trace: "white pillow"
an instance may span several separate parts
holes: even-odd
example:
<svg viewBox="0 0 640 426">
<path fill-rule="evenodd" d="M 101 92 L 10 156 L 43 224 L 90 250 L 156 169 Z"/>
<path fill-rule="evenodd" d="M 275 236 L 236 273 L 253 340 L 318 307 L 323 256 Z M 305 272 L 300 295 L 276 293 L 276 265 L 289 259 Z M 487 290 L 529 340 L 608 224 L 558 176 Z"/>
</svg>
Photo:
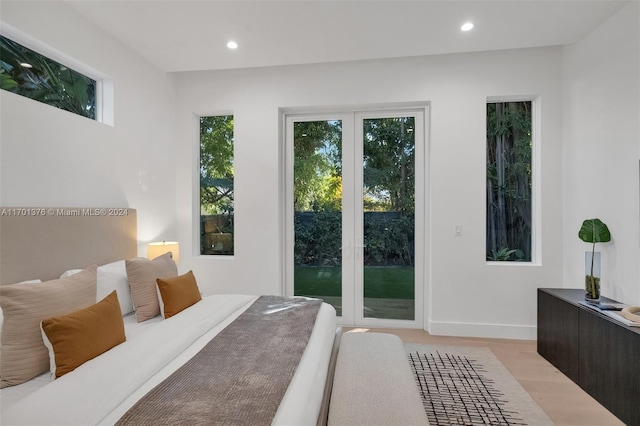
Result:
<svg viewBox="0 0 640 426">
<path fill-rule="evenodd" d="M 123 316 L 134 311 L 126 270 L 125 261 L 121 260 L 98 267 L 97 278 L 97 302 L 103 299 L 115 290 L 117 294 L 121 310 Z"/>
<path fill-rule="evenodd" d="M 134 311 L 129 285 L 126 272 L 125 260 L 121 260 L 106 264 L 98 267 L 97 272 L 97 302 L 101 300 L 115 290 L 117 294 L 123 316 Z M 62 274 L 61 278 L 69 276 L 81 271 L 83 269 L 75 269 L 66 271 Z"/>
<path fill-rule="evenodd" d="M 52 345 L 42 326 L 42 322 L 40 322 L 40 329 L 43 342 L 48 351 L 50 364 L 49 369 L 49 378 L 55 378 L 56 366 L 55 357 L 55 353 Z"/>
<path fill-rule="evenodd" d="M 160 313 L 160 314 L 163 319 L 165 318 L 164 313 L 164 304 L 160 290 L 157 284 L 156 284 L 155 288 L 157 293 L 159 303 Z"/>
</svg>

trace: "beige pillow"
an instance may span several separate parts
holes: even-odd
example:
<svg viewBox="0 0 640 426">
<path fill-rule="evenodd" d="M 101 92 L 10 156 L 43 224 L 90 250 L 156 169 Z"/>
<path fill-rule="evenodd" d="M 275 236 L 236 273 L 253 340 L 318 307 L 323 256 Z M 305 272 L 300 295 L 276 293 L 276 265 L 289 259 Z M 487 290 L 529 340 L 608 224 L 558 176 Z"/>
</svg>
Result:
<svg viewBox="0 0 640 426">
<path fill-rule="evenodd" d="M 128 280 L 137 321 L 140 322 L 150 319 L 160 314 L 159 302 L 156 287 L 156 278 L 162 278 L 163 279 L 176 277 L 178 274 L 176 265 L 172 258 L 171 253 L 166 253 L 152 260 L 144 258 L 139 258 L 125 261 Z"/>
<path fill-rule="evenodd" d="M 40 322 L 45 319 L 67 314 L 94 304 L 96 299 L 96 278 L 97 267 L 94 265 L 70 277 L 40 283 L 0 285 L 0 301 L 4 314 L 2 334 L 2 356 L 0 360 L 0 387 L 15 385 L 25 382 L 38 375 L 49 370 L 49 355 L 41 337 Z"/>
<path fill-rule="evenodd" d="M 164 318 L 168 318 L 178 313 L 201 300 L 202 300 L 196 280 L 191 270 L 185 274 L 177 277 L 165 279 L 157 278 L 157 283 L 158 287 L 164 307 Z"/>
<path fill-rule="evenodd" d="M 99 302 L 89 307 L 64 316 L 47 319 L 42 322 L 42 328 L 53 349 L 56 368 L 54 377 L 58 378 L 94 358 L 125 341 L 124 323 L 116 291 L 115 290 Z"/>
</svg>

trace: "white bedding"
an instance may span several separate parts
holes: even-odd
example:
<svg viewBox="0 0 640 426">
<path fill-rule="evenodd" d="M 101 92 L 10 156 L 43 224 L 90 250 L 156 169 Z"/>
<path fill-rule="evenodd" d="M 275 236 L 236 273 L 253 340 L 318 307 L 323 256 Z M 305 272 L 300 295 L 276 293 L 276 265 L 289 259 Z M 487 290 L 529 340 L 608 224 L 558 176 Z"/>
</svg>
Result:
<svg viewBox="0 0 640 426">
<path fill-rule="evenodd" d="M 20 385 L 7 387 L 0 389 L 0 414 L 4 413 L 9 408 L 14 406 L 17 402 L 33 393 L 48 384 L 54 381 L 54 373 L 44 373 L 29 381 Z M 161 316 L 156 317 L 138 324 L 134 313 L 132 312 L 123 317 L 127 342 L 130 342 L 146 330 L 163 320 Z M 0 416 L 0 424 L 2 419 Z"/>
<path fill-rule="evenodd" d="M 208 297 L 177 315 L 166 320 L 159 318 L 144 323 L 127 326 L 127 341 L 79 367 L 74 371 L 54 381 L 44 375 L 17 387 L 3 389 L 0 393 L 2 425 L 80 425 L 113 424 L 139 399 L 193 356 L 213 337 L 251 305 L 258 297 L 243 295 L 215 295 Z M 285 425 L 316 425 L 321 405 L 325 382 L 336 328 L 335 311 L 330 305 L 322 304 L 309 343 L 272 424 Z M 15 395 L 22 397 L 20 387 L 31 394 L 14 403 Z"/>
</svg>

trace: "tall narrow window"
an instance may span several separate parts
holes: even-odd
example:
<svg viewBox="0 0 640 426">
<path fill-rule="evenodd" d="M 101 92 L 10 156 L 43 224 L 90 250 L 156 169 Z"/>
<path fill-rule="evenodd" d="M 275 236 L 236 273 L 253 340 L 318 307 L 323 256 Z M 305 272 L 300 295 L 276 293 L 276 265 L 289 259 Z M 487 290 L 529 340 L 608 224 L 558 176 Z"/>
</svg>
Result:
<svg viewBox="0 0 640 426">
<path fill-rule="evenodd" d="M 519 261 L 530 262 L 532 258 L 532 101 L 520 101 L 518 102 L 491 102 L 487 104 L 487 139 L 486 154 L 487 170 L 486 261 Z"/>
<path fill-rule="evenodd" d="M 0 85 L 1 89 L 92 119 L 96 120 L 96 81 L 86 76 L 44 56 L 18 43 L 0 35 Z"/>
<path fill-rule="evenodd" d="M 234 177 L 233 161 L 234 150 L 233 139 L 234 123 L 232 115 L 208 116 L 200 118 L 200 189 L 201 255 L 234 255 Z"/>
</svg>

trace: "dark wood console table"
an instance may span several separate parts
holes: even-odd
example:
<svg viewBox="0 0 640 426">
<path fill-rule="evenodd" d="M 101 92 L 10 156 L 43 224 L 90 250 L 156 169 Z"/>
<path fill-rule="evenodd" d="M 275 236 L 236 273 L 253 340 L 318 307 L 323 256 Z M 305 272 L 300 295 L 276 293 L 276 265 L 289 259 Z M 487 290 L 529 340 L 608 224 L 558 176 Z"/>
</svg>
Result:
<svg viewBox="0 0 640 426">
<path fill-rule="evenodd" d="M 537 332 L 537 352 L 550 362 L 620 419 L 628 425 L 640 425 L 640 327 L 630 327 L 601 313 L 579 304 L 584 298 L 585 291 L 580 289 L 538 289 Z M 604 297 L 604 301 L 617 302 Z"/>
</svg>

